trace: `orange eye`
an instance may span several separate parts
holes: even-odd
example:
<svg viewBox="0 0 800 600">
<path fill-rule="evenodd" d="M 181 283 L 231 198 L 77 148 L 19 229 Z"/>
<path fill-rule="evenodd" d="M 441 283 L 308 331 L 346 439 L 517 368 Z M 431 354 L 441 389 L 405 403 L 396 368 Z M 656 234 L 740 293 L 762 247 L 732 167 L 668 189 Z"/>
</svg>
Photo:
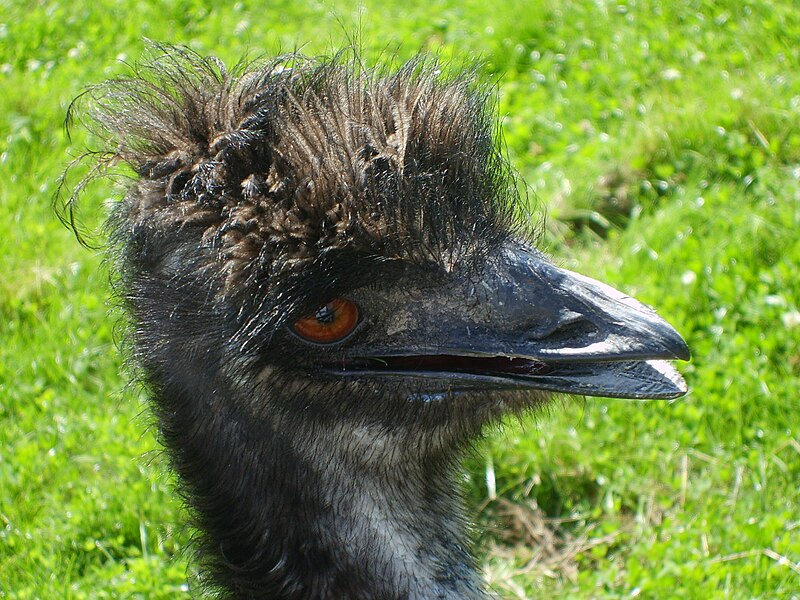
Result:
<svg viewBox="0 0 800 600">
<path fill-rule="evenodd" d="M 311 342 L 322 344 L 334 343 L 342 340 L 354 330 L 359 320 L 359 314 L 358 307 L 352 302 L 343 298 L 335 298 L 312 314 L 297 320 L 292 327 L 299 336 Z"/>
</svg>

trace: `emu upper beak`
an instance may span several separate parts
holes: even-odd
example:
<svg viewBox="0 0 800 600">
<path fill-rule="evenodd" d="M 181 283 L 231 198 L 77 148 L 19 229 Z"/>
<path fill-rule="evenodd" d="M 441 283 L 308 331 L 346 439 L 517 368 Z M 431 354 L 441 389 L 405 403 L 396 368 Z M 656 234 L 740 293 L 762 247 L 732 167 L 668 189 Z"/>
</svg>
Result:
<svg viewBox="0 0 800 600">
<path fill-rule="evenodd" d="M 689 360 L 689 348 L 674 328 L 646 305 L 598 281 L 551 265 L 539 252 L 516 242 L 502 250 L 499 261 L 478 281 L 466 277 L 437 296 L 428 294 L 422 299 L 404 296 L 404 327 L 390 323 L 380 341 L 370 340 L 370 356 L 354 356 L 337 365 L 339 374 L 391 375 L 438 381 L 427 386 L 439 390 L 499 389 L 530 388 L 585 395 L 641 399 L 680 397 L 688 390 L 682 377 L 667 360 Z"/>
</svg>

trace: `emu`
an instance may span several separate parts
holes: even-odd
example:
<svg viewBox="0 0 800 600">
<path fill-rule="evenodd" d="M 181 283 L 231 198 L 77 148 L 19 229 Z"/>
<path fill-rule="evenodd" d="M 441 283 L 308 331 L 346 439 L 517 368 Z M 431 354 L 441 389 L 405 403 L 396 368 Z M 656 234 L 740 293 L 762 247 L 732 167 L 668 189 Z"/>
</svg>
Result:
<svg viewBox="0 0 800 600">
<path fill-rule="evenodd" d="M 107 145 L 102 164 L 124 163 L 136 174 L 108 218 L 109 250 L 130 325 L 132 355 L 150 399 L 160 433 L 201 536 L 197 547 L 204 581 L 212 593 L 232 598 L 473 599 L 489 597 L 471 554 L 457 478 L 459 460 L 488 424 L 541 407 L 554 393 L 631 398 L 675 398 L 687 392 L 683 379 L 667 361 L 690 357 L 683 338 L 650 308 L 599 282 L 552 265 L 535 247 L 536 236 L 526 224 L 522 187 L 501 150 L 490 93 L 470 71 L 443 75 L 434 59 L 416 58 L 393 71 L 364 68 L 354 54 L 321 59 L 292 54 L 227 70 L 220 61 L 176 47 L 159 47 L 131 75 L 90 88 L 77 103 L 86 123 Z"/>
</svg>

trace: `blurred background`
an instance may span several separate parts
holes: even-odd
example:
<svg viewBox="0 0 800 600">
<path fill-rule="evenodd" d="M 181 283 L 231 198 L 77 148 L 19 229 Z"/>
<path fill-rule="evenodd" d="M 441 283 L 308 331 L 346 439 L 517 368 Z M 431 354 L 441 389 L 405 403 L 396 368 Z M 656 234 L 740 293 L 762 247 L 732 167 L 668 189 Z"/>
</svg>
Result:
<svg viewBox="0 0 800 600">
<path fill-rule="evenodd" d="M 88 85 L 128 71 L 144 52 L 145 38 L 184 45 L 227 61 L 300 49 L 308 55 L 327 54 L 354 42 L 368 64 L 398 62 L 423 49 L 455 64 L 476 56 L 484 79 L 495 84 L 498 116 L 510 159 L 525 180 L 538 215 L 547 215 L 542 243 L 557 263 L 608 282 L 655 306 L 684 335 L 693 351 L 693 362 L 681 366 L 692 392 L 676 402 L 565 399 L 546 411 L 491 433 L 464 465 L 465 494 L 479 533 L 475 540 L 483 570 L 498 595 L 505 598 L 800 598 L 800 45 L 800 11 L 792 0 L 656 1 L 389 0 L 356 2 L 147 0 L 0 1 L 0 598 L 174 598 L 191 593 L 190 531 L 158 445 L 144 399 L 129 381 L 115 342 L 120 317 L 108 302 L 110 291 L 101 252 L 82 247 L 54 216 L 52 204 L 63 168 L 93 143 L 83 129 L 64 134 L 67 105 Z M 111 179 L 88 188 L 81 197 L 87 228 L 96 228 L 119 189 Z"/>
</svg>

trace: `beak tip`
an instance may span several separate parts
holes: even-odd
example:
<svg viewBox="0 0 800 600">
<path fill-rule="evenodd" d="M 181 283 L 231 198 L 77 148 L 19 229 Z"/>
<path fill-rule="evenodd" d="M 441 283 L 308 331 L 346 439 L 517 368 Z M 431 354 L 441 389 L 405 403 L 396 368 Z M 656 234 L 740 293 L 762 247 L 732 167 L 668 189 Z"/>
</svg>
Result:
<svg viewBox="0 0 800 600">
<path fill-rule="evenodd" d="M 689 361 L 691 360 L 691 352 L 687 344 L 683 338 L 679 334 L 678 337 L 679 342 L 675 345 L 674 356 L 674 360 Z"/>
<path fill-rule="evenodd" d="M 670 358 L 672 360 L 691 361 L 691 352 L 689 346 L 681 335 L 672 326 L 665 323 L 667 331 L 664 332 L 665 345 L 665 349 L 672 355 Z"/>
</svg>

